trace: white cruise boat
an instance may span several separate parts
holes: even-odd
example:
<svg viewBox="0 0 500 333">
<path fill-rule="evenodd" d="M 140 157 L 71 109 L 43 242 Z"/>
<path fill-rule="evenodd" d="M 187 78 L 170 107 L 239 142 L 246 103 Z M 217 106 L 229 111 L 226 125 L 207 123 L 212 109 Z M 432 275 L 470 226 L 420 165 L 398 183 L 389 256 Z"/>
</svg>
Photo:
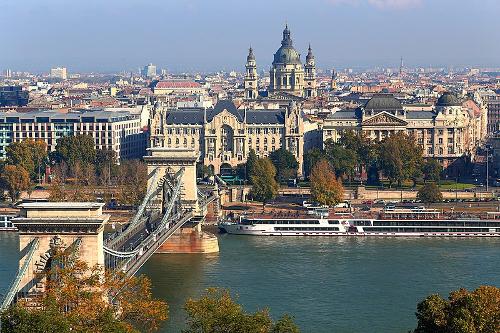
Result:
<svg viewBox="0 0 500 333">
<path fill-rule="evenodd" d="M 17 228 L 12 224 L 11 219 L 16 216 L 12 215 L 0 215 L 0 231 L 17 231 Z"/>
<path fill-rule="evenodd" d="M 384 212 L 383 218 L 376 219 L 366 218 L 333 217 L 301 218 L 271 217 L 240 217 L 239 223 L 227 224 L 222 227 L 230 234 L 265 236 L 376 236 L 394 237 L 398 236 L 409 237 L 500 237 L 500 219 L 482 219 L 478 218 L 468 219 L 442 219 L 438 211 L 422 210 L 391 210 L 391 212 Z"/>
</svg>

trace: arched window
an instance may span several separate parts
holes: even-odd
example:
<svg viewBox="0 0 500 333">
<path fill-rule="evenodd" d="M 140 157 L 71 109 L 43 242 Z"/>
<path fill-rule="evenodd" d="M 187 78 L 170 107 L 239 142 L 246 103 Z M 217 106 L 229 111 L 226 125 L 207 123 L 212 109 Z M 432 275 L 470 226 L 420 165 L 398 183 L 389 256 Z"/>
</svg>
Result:
<svg viewBox="0 0 500 333">
<path fill-rule="evenodd" d="M 184 138 L 184 146 L 187 146 L 187 138 Z"/>
<path fill-rule="evenodd" d="M 179 145 L 179 138 L 176 138 L 176 145 Z"/>
<path fill-rule="evenodd" d="M 168 138 L 168 144 L 170 147 L 171 143 L 171 138 Z"/>
</svg>

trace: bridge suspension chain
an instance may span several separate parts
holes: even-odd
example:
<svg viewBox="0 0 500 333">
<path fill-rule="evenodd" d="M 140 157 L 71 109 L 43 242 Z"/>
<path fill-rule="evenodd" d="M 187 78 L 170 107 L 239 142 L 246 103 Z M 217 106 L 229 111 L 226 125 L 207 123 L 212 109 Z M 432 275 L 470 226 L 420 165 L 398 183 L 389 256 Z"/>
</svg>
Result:
<svg viewBox="0 0 500 333">
<path fill-rule="evenodd" d="M 171 179 L 165 178 L 165 181 L 168 181 L 167 185 L 172 189 L 170 199 L 167 204 L 165 212 L 161 220 L 156 227 L 145 239 L 141 239 L 139 244 L 131 251 L 120 251 L 112 248 L 108 245 L 103 247 L 105 252 L 108 256 L 109 264 L 110 268 L 116 268 L 120 267 L 120 269 L 126 271 L 128 267 L 133 266 L 134 262 L 135 261 L 140 259 L 146 250 L 150 250 L 160 238 L 165 236 L 165 229 L 171 229 L 174 227 L 178 227 L 177 225 L 182 218 L 179 213 L 172 217 L 172 212 L 175 205 L 180 199 L 181 190 L 182 184 L 181 180 L 184 172 L 184 168 L 182 168 Z M 171 219 L 178 222 L 174 225 L 169 227 L 167 222 Z M 117 259 L 123 260 L 117 266 Z"/>
<path fill-rule="evenodd" d="M 26 258 L 21 268 L 18 272 L 15 279 L 10 287 L 8 292 L 2 303 L 0 308 L 0 312 L 8 308 L 12 303 L 18 291 L 19 285 L 22 279 L 26 273 L 35 253 L 39 246 L 39 238 L 35 238 L 31 241 L 29 250 L 27 254 L 26 253 Z"/>
</svg>

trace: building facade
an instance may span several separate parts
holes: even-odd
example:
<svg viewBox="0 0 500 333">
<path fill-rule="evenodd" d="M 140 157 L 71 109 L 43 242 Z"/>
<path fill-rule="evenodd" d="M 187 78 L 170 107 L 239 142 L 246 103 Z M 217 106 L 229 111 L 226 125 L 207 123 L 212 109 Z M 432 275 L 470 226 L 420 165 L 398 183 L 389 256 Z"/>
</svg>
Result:
<svg viewBox="0 0 500 333">
<path fill-rule="evenodd" d="M 52 68 L 50 71 L 50 75 L 52 78 L 56 78 L 64 80 L 68 79 L 67 78 L 67 68 L 63 67 L 55 67 L 57 68 Z"/>
<path fill-rule="evenodd" d="M 449 93 L 444 93 L 437 102 L 434 109 L 430 111 L 407 111 L 398 99 L 389 94 L 380 94 L 373 97 L 363 106 L 353 110 L 341 110 L 334 113 L 325 120 L 322 127 L 322 133 L 323 141 L 330 139 L 337 141 L 345 130 L 364 131 L 371 140 L 380 141 L 397 132 L 404 132 L 415 137 L 417 143 L 423 147 L 424 157 L 430 157 L 437 158 L 444 167 L 448 167 L 462 157 L 472 155 L 478 142 L 485 138 L 475 138 L 476 132 L 472 127 L 474 117 L 456 96 Z"/>
<path fill-rule="evenodd" d="M 302 115 L 298 106 L 293 102 L 286 108 L 266 110 L 237 109 L 233 102 L 226 100 L 221 100 L 212 108 L 172 109 L 166 108 L 157 103 L 152 111 L 150 129 L 150 147 L 163 147 L 194 150 L 199 157 L 199 162 L 212 167 L 217 174 L 225 167 L 235 167 L 239 164 L 245 163 L 251 148 L 255 151 L 259 157 L 263 157 L 282 147 L 293 153 L 299 163 L 299 174 L 302 174 L 302 161 L 304 142 L 304 128 Z"/>
<path fill-rule="evenodd" d="M 49 151 L 55 151 L 58 138 L 76 135 L 91 135 L 94 139 L 96 149 L 109 149 L 115 151 L 117 159 L 140 158 L 145 155 L 147 142 L 146 134 L 142 129 L 140 116 L 131 114 L 127 112 L 96 111 L 65 113 L 60 113 L 49 111 L 37 111 L 26 113 L 10 112 L 0 113 L 0 159 L 6 159 L 6 147 L 13 142 L 19 142 L 26 139 L 41 140 L 47 144 Z"/>
<path fill-rule="evenodd" d="M 29 91 L 23 90 L 21 86 L 0 86 L 0 107 L 13 106 L 26 106 L 29 101 Z"/>
</svg>

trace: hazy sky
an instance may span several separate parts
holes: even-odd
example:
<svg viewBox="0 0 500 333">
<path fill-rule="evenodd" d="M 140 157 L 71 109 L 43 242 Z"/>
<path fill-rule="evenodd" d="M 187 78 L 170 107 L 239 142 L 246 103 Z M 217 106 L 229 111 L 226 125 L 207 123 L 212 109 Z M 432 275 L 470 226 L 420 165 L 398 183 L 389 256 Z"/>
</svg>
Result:
<svg viewBox="0 0 500 333">
<path fill-rule="evenodd" d="M 0 42 L 0 69 L 47 71 L 52 66 L 67 66 L 69 71 L 105 71 L 134 70 L 150 62 L 174 71 L 244 70 L 248 46 L 253 45 L 259 70 L 269 68 L 273 54 L 279 46 L 284 25 L 288 21 L 296 49 L 305 57 L 308 43 L 312 45 L 318 67 L 329 68 L 380 66 L 397 66 L 400 56 L 404 57 L 406 66 L 449 65 L 500 66 L 500 0 L 244 0 L 0 0 L 0 20 L 2 27 Z"/>
</svg>

